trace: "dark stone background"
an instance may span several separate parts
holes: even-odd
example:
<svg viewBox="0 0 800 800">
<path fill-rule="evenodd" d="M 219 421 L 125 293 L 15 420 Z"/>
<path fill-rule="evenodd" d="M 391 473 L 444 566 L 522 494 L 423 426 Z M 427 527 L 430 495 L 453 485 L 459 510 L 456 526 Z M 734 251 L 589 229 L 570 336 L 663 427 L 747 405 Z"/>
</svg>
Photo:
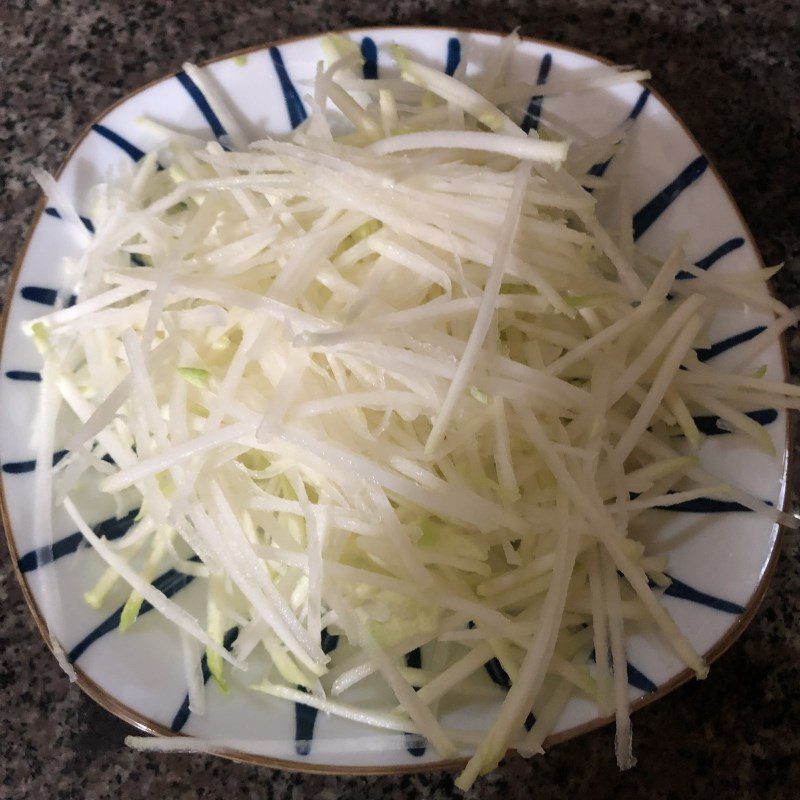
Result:
<svg viewBox="0 0 800 800">
<path fill-rule="evenodd" d="M 261 42 L 337 28 L 375 24 L 427 24 L 512 30 L 589 50 L 614 61 L 650 68 L 655 86 L 688 124 L 731 188 L 768 265 L 785 261 L 788 267 L 775 279 L 776 294 L 791 306 L 800 303 L 800 211 L 798 145 L 800 138 L 798 7 L 790 1 L 706 2 L 699 0 L 554 0 L 457 2 L 453 0 L 315 1 L 203 0 L 116 2 L 111 0 L 11 0 L 0 7 L 0 131 L 4 159 L 0 168 L 0 272 L 5 283 L 39 196 L 29 175 L 33 165 L 55 170 L 69 146 L 96 114 L 131 90 L 176 68 L 186 59 L 200 60 Z M 764 604 L 746 633 L 713 668 L 707 682 L 690 684 L 633 717 L 638 768 L 622 775 L 615 767 L 611 728 L 559 746 L 535 761 L 513 758 L 469 792 L 471 798 L 678 800 L 689 798 L 789 800 L 800 797 L 800 538 L 789 534 Z M 86 698 L 65 679 L 37 633 L 10 569 L 6 550 L 0 550 L 0 798 L 202 798 L 350 799 L 446 798 L 454 794 L 452 776 L 442 773 L 377 778 L 308 776 L 252 767 L 203 756 L 136 754 L 122 746 L 129 727 Z M 792 374 L 800 371 L 800 346 L 790 341 Z"/>
</svg>

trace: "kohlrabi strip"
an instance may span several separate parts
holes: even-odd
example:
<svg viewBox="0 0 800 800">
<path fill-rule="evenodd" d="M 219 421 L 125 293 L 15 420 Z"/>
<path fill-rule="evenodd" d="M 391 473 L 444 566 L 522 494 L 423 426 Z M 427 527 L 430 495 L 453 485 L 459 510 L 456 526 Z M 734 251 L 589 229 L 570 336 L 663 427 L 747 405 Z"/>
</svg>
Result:
<svg viewBox="0 0 800 800">
<path fill-rule="evenodd" d="M 765 376 L 758 354 L 798 318 L 761 286 L 771 271 L 721 276 L 691 268 L 679 243 L 663 262 L 635 248 L 624 193 L 614 229 L 601 226 L 588 169 L 620 146 L 617 133 L 571 146 L 572 128 L 559 135 L 557 120 L 526 137 L 518 125 L 520 88 L 505 77 L 513 39 L 486 74 L 449 76 L 395 51 L 400 74 L 371 82 L 355 78 L 359 50 L 341 36 L 327 39 L 328 67 L 318 69 L 311 118 L 287 138 L 252 141 L 203 69 L 185 66 L 229 132 L 227 149 L 144 122 L 165 140 L 128 178 L 96 190 L 91 238 L 65 195 L 48 175 L 36 178 L 87 246 L 75 269 L 79 301 L 26 326 L 45 359 L 38 420 L 36 541 L 52 537 L 51 509 L 60 502 L 107 566 L 86 600 L 101 609 L 115 584 L 131 587 L 120 629 L 135 625 L 144 599 L 177 628 L 192 713 L 203 714 L 206 690 L 197 664 L 203 649 L 215 685 L 225 688 L 231 677 L 259 692 L 386 731 L 419 733 L 442 756 L 475 752 L 458 785 L 465 789 L 513 744 L 537 753 L 572 696 L 586 697 L 618 720 L 617 757 L 622 768 L 634 765 L 624 656 L 632 624 L 660 633 L 684 663 L 702 677 L 708 668 L 659 601 L 668 564 L 638 543 L 637 531 L 654 526 L 653 509 L 711 494 L 733 499 L 772 519 L 796 526 L 798 521 L 701 469 L 694 452 L 703 446 L 694 415 L 715 415 L 726 430 L 770 454 L 770 435 L 746 413 L 760 407 L 798 408 L 800 390 Z M 732 357 L 701 363 L 697 357 L 716 309 L 733 303 L 776 313 L 776 323 Z M 77 492 L 87 489 L 110 496 L 120 514 L 140 509 L 132 531 L 115 543 L 92 532 L 92 507 Z M 497 716 L 483 737 L 444 725 L 440 709 L 500 694 Z M 199 617 L 152 585 L 153 577 L 169 568 L 192 575 L 205 600 Z M 609 71 L 546 87 L 547 93 L 588 91 L 644 75 Z M 506 701 L 481 667 L 497 657 L 512 682 Z M 49 468 L 49 453 L 63 440 L 70 452 L 56 471 Z M 409 668 L 403 656 L 422 646 L 423 668 Z M 343 639 L 336 651 L 323 652 L 327 635 Z M 226 649 L 225 632 L 239 626 L 234 649 Z M 532 709 L 538 722 L 527 736 L 522 724 Z"/>
</svg>

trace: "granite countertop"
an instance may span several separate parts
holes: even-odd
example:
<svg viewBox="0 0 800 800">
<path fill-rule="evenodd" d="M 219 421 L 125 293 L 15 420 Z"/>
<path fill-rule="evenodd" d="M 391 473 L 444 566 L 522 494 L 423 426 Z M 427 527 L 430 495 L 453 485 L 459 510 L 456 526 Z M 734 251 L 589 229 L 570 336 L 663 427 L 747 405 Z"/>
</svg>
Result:
<svg viewBox="0 0 800 800">
<path fill-rule="evenodd" d="M 618 62 L 652 69 L 654 85 L 685 120 L 730 186 L 768 264 L 786 261 L 787 267 L 775 280 L 775 291 L 788 305 L 800 304 L 800 197 L 796 192 L 800 135 L 798 7 L 788 0 L 708 2 L 701 0 L 474 0 L 317 1 L 191 0 L 127 3 L 110 0 L 7 0 L 0 10 L 3 151 L 0 259 L 3 287 L 39 197 L 29 174 L 34 165 L 55 170 L 74 139 L 96 114 L 134 88 L 178 68 L 183 59 L 203 59 L 264 41 L 343 27 L 376 24 L 432 24 L 512 30 L 589 50 Z M 687 797 L 797 799 L 800 785 L 800 537 L 788 534 L 766 599 L 746 633 L 713 667 L 708 681 L 691 683 L 633 717 L 638 768 L 623 774 L 615 769 L 612 729 L 599 730 L 529 762 L 515 757 L 471 790 L 468 797 L 680 800 Z M 292 798 L 444 798 L 454 795 L 452 775 L 437 772 L 404 777 L 342 777 L 308 776 L 253 767 L 204 756 L 136 754 L 122 745 L 131 728 L 89 700 L 63 675 L 38 634 L 11 570 L 7 550 L 0 546 L 0 798 Z M 792 373 L 800 372 L 800 341 L 789 341 Z"/>
</svg>

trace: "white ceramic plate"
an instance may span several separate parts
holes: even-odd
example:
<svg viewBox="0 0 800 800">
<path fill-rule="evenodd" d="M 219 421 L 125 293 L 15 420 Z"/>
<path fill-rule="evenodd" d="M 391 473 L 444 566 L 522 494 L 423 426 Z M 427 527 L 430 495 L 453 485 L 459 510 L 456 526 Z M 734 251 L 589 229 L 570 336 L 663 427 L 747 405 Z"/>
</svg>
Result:
<svg viewBox="0 0 800 800">
<path fill-rule="evenodd" d="M 207 713 L 202 718 L 188 713 L 178 638 L 158 614 L 146 614 L 124 635 L 115 630 L 119 612 L 93 611 L 81 597 L 102 571 L 99 561 L 61 514 L 56 517 L 56 542 L 37 554 L 29 533 L 37 499 L 33 493 L 33 415 L 36 404 L 40 360 L 20 324 L 47 311 L 59 295 L 66 300 L 72 292 L 62 269 L 63 258 L 80 252 L 80 238 L 51 209 L 39 208 L 17 268 L 5 322 L 0 399 L 4 420 L 0 441 L 6 531 L 31 608 L 46 638 L 55 635 L 74 663 L 82 687 L 103 706 L 147 731 L 178 731 L 204 738 L 239 740 L 236 757 L 298 769 L 355 772 L 421 768 L 439 760 L 435 752 L 395 736 L 396 747 L 383 748 L 380 733 L 246 690 L 244 680 L 235 676 L 227 697 L 209 684 Z M 627 164 L 612 164 L 608 171 L 626 169 L 641 245 L 662 256 L 679 234 L 688 233 L 688 253 L 698 265 L 716 271 L 757 269 L 762 262 L 728 192 L 673 111 L 639 84 L 531 102 L 597 136 L 609 132 L 628 116 L 636 120 Z M 662 601 L 697 650 L 713 659 L 741 633 L 763 594 L 777 550 L 778 527 L 733 505 L 697 500 L 681 510 L 658 512 L 651 536 L 653 550 L 668 553 L 673 584 Z M 84 214 L 88 189 L 141 157 L 157 140 L 136 122 L 142 114 L 208 138 L 225 133 L 200 92 L 184 74 L 158 81 L 116 104 L 85 132 L 61 169 L 59 184 Z M 319 37 L 309 37 L 216 60 L 206 67 L 255 139 L 259 132 L 284 133 L 305 116 L 302 98 L 322 56 Z M 779 458 L 769 458 L 735 437 L 716 430 L 713 418 L 701 421 L 709 436 L 701 459 L 711 470 L 781 508 L 786 494 L 787 426 L 784 412 L 753 408 L 772 436 Z M 349 32 L 365 54 L 365 78 L 391 69 L 386 47 L 395 41 L 429 64 L 451 71 L 468 47 L 471 74 L 493 58 L 500 40 L 498 35 L 442 29 L 387 28 Z M 630 649 L 630 695 L 640 704 L 665 693 L 689 676 L 669 650 L 658 641 L 634 636 Z M 548 43 L 523 41 L 512 56 L 511 80 L 555 81 L 604 67 L 597 58 Z M 712 333 L 716 344 L 703 356 L 724 359 L 768 320 L 758 314 L 744 311 L 718 317 Z M 574 699 L 561 718 L 551 741 L 567 738 L 601 723 L 594 705 Z M 160 587 L 191 607 L 201 595 L 189 577 L 172 572 L 157 579 Z M 489 717 L 490 707 L 472 706 L 451 711 L 446 721 L 473 727 Z M 85 511 L 111 536 L 123 532 L 126 521 L 114 522 L 112 509 L 96 505 Z M 777 344 L 758 360 L 767 363 L 769 377 L 784 379 L 786 362 Z M 310 747 L 297 746 L 296 739 L 312 739 Z"/>
</svg>

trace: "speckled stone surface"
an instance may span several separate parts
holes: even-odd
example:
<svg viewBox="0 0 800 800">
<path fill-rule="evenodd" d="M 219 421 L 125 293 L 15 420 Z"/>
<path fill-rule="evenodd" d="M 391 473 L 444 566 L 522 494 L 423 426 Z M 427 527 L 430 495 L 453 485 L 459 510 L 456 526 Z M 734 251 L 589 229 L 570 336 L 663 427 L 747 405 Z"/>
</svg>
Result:
<svg viewBox="0 0 800 800">
<path fill-rule="evenodd" d="M 191 59 L 203 59 L 260 42 L 343 27 L 376 24 L 434 24 L 509 30 L 519 24 L 523 33 L 587 49 L 621 63 L 634 63 L 653 70 L 653 83 L 686 121 L 730 186 L 768 263 L 788 262 L 774 286 L 781 299 L 793 305 L 800 303 L 800 206 L 796 192 L 800 135 L 798 6 L 779 0 L 704 3 L 700 0 L 542 0 L 437 0 L 340 1 L 190 0 L 127 2 L 107 0 L 7 0 L 0 8 L 0 136 L 4 161 L 0 167 L 0 265 L 5 283 L 38 197 L 29 173 L 33 165 L 55 170 L 71 143 L 96 114 L 128 92 Z M 633 718 L 639 767 L 622 775 L 616 769 L 610 728 L 562 745 L 536 761 L 510 760 L 468 794 L 473 798 L 680 800 L 686 798 L 796 800 L 800 793 L 800 538 L 785 536 L 783 552 L 765 602 L 745 635 L 715 664 L 706 683 L 691 683 Z M 299 775 L 231 763 L 212 757 L 138 754 L 126 750 L 122 740 L 131 729 L 85 697 L 61 673 L 36 630 L 10 568 L 7 551 L 0 546 L 0 798 L 236 798 L 393 800 L 454 797 L 452 776 L 440 772 L 407 777 L 349 778 Z M 789 341 L 793 375 L 800 373 L 800 342 Z"/>
</svg>

